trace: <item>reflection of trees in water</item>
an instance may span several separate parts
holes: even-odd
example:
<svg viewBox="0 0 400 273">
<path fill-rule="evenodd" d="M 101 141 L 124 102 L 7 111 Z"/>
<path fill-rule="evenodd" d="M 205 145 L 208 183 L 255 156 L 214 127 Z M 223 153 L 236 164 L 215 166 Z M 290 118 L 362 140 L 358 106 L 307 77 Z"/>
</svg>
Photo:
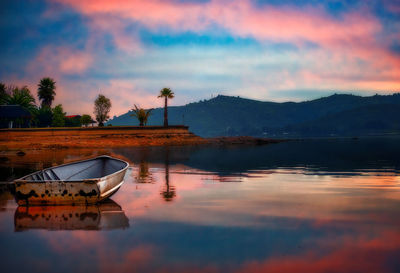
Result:
<svg viewBox="0 0 400 273">
<path fill-rule="evenodd" d="M 135 168 L 131 175 L 133 179 L 134 183 L 139 183 L 143 184 L 147 183 L 153 183 L 153 184 L 157 182 L 156 177 L 151 169 L 152 164 L 156 164 L 158 166 L 159 163 L 163 163 L 165 171 L 165 176 L 164 178 L 165 184 L 163 183 L 160 193 L 162 199 L 167 202 L 173 201 L 176 196 L 176 189 L 174 185 L 171 185 L 169 174 L 169 170 L 170 162 L 173 162 L 177 160 L 177 154 L 178 158 L 182 158 L 177 151 L 175 147 L 166 147 L 138 147 L 131 149 L 113 149 L 113 151 L 116 155 L 120 154 L 127 158 L 135 164 Z"/>
<path fill-rule="evenodd" d="M 147 147 L 142 147 L 139 151 L 138 149 L 139 160 L 137 172 L 136 176 L 133 177 L 135 182 L 138 183 L 155 183 L 156 181 L 149 169 L 149 158 L 148 160 L 149 155 L 149 151 Z"/>
<path fill-rule="evenodd" d="M 156 180 L 155 179 L 149 169 L 149 164 L 147 161 L 143 160 L 142 159 L 138 166 L 138 170 L 136 176 L 134 177 L 134 181 L 137 183 L 155 183 Z"/>
<path fill-rule="evenodd" d="M 140 184 L 149 183 L 157 183 L 156 179 L 150 169 L 151 161 L 150 157 L 151 157 L 150 151 L 149 147 L 143 147 L 135 151 L 135 156 L 137 156 L 138 163 L 137 164 L 137 172 L 132 173 L 133 179 L 135 183 L 142 183 Z M 172 201 L 176 196 L 176 191 L 175 186 L 171 185 L 169 177 L 170 153 L 170 147 L 166 147 L 157 154 L 163 158 L 165 171 L 165 178 L 164 176 L 165 183 L 162 187 L 160 194 L 164 201 L 168 202 Z"/>
<path fill-rule="evenodd" d="M 165 186 L 161 192 L 161 195 L 166 202 L 174 201 L 173 200 L 175 196 L 176 198 L 176 193 L 175 186 L 170 185 L 169 176 L 169 147 L 166 147 L 165 156 Z"/>
<path fill-rule="evenodd" d="M 176 197 L 176 193 L 175 186 L 170 185 L 169 178 L 169 164 L 166 164 L 165 167 L 165 186 L 161 192 L 161 194 L 165 201 L 168 202 L 173 201 L 174 197 Z"/>
</svg>

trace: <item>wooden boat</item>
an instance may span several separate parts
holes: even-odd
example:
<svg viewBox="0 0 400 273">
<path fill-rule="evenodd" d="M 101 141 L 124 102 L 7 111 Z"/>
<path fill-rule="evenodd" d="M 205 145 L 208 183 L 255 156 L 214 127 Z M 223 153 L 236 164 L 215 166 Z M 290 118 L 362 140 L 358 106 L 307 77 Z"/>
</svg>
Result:
<svg viewBox="0 0 400 273">
<path fill-rule="evenodd" d="M 128 162 L 107 156 L 101 156 L 87 160 L 79 161 L 45 169 L 28 175 L 14 181 L 15 185 L 15 196 L 19 205 L 57 205 L 94 204 L 109 197 L 119 189 L 123 182 L 124 177 L 129 165 Z"/>
</svg>

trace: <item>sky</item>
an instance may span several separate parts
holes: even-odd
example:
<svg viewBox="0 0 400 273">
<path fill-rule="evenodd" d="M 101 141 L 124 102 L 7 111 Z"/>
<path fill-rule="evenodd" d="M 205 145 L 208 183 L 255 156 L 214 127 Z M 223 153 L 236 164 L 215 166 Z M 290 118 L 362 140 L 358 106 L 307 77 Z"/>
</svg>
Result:
<svg viewBox="0 0 400 273">
<path fill-rule="evenodd" d="M 146 108 L 163 106 L 163 101 L 156 98 L 160 89 L 167 86 L 176 93 L 170 105 L 182 105 L 222 94 L 268 101 L 299 101 L 313 99 L 337 93 L 349 93 L 361 95 L 388 94 L 400 91 L 400 0 L 354 0 L 350 1 L 332 0 L 241 0 L 123 0 L 117 1 L 99 0 L 0 0 L 0 82 L 21 86 L 27 85 L 36 97 L 38 83 L 42 77 L 52 77 L 57 84 L 55 104 L 61 103 L 68 114 L 93 114 L 93 102 L 99 93 L 111 98 L 112 106 L 111 115 L 120 115 L 133 108 L 134 104 Z"/>
</svg>

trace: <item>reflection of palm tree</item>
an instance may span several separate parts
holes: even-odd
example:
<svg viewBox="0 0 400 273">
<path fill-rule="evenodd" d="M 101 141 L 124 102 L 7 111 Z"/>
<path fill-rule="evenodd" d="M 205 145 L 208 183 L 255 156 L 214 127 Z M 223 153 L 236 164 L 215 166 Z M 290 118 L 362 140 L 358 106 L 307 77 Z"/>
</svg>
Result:
<svg viewBox="0 0 400 273">
<path fill-rule="evenodd" d="M 170 148 L 166 147 L 166 151 L 165 168 L 165 180 L 166 186 L 165 190 L 162 191 L 161 194 L 166 202 L 172 201 L 176 195 L 175 187 L 174 186 L 170 186 L 169 179 L 169 149 Z"/>
</svg>

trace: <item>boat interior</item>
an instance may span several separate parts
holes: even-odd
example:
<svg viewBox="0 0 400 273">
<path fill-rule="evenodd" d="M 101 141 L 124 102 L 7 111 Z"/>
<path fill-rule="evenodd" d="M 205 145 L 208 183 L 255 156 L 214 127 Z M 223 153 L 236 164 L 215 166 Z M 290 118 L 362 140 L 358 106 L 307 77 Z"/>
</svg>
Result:
<svg viewBox="0 0 400 273">
<path fill-rule="evenodd" d="M 108 157 L 99 157 L 94 159 L 90 160 L 73 163 L 47 169 L 44 170 L 25 177 L 24 181 L 25 180 L 48 181 L 48 180 L 55 181 L 69 181 L 100 178 L 111 174 L 123 169 L 127 166 L 126 162 L 115 159 Z"/>
</svg>

